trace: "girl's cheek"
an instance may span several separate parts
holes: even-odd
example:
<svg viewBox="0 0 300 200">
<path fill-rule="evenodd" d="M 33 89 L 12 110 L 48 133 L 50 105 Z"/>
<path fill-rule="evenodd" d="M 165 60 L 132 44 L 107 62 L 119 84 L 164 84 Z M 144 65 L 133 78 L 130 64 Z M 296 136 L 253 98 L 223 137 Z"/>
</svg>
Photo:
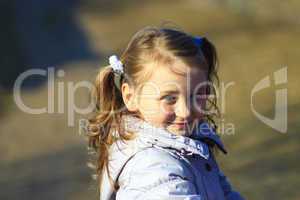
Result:
<svg viewBox="0 0 300 200">
<path fill-rule="evenodd" d="M 173 115 L 174 113 L 174 106 L 166 105 L 168 104 L 161 103 L 160 106 L 160 112 L 165 115 L 168 116 L 169 115 Z"/>
<path fill-rule="evenodd" d="M 173 122 L 176 117 L 175 113 L 174 108 L 173 106 L 165 105 L 164 104 L 161 115 L 162 117 L 162 123 L 166 126 L 170 125 L 169 124 Z"/>
</svg>

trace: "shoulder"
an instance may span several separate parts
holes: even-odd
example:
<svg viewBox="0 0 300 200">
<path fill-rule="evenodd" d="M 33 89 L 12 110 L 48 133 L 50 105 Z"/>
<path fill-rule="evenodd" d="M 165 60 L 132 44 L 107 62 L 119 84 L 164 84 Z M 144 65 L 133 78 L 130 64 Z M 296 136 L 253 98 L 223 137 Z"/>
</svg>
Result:
<svg viewBox="0 0 300 200">
<path fill-rule="evenodd" d="M 124 169 L 123 177 L 120 177 L 120 183 L 123 181 L 138 181 L 134 183 L 139 185 L 147 182 L 151 182 L 154 184 L 158 182 L 178 177 L 185 179 L 192 179 L 192 174 L 190 170 L 179 156 L 166 149 L 162 149 L 150 147 L 137 152 L 127 164 Z"/>
<path fill-rule="evenodd" d="M 136 154 L 135 158 L 133 158 L 133 164 L 135 161 L 135 166 L 138 167 L 144 168 L 144 166 L 151 166 L 149 167 L 159 166 L 163 169 L 166 168 L 172 170 L 178 170 L 178 172 L 183 171 L 185 166 L 181 156 L 180 156 L 173 151 L 169 149 L 150 147 L 152 148 L 148 148 L 144 149 Z"/>
<path fill-rule="evenodd" d="M 194 198 L 198 199 L 197 190 L 195 186 L 195 180 L 194 178 L 180 160 L 170 154 L 166 151 L 150 147 L 139 152 L 129 161 L 120 177 L 119 182 L 120 187 L 117 193 L 117 199 L 175 199 L 180 197 L 180 199 L 190 199 Z"/>
</svg>

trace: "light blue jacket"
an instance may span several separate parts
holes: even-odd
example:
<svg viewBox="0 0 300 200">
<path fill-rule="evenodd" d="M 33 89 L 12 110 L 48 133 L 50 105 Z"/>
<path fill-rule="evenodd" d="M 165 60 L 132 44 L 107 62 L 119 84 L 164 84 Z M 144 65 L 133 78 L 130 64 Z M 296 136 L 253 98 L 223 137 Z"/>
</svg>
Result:
<svg viewBox="0 0 300 200">
<path fill-rule="evenodd" d="M 221 142 L 216 134 L 210 129 L 201 129 L 201 131 L 196 131 L 189 137 L 175 135 L 163 129 L 152 126 L 145 122 L 133 117 L 125 117 L 127 130 L 133 131 L 138 134 L 135 139 L 124 142 L 119 141 L 113 144 L 110 149 L 109 165 L 110 175 L 119 185 L 118 192 L 114 193 L 105 170 L 103 179 L 102 188 L 100 195 L 100 200 L 108 200 L 112 199 L 123 200 L 243 200 L 239 193 L 234 191 L 227 179 L 221 171 L 218 166 L 206 143 L 202 141 L 204 138 L 213 142 L 224 152 L 226 152 Z M 208 126 L 203 123 L 202 125 Z"/>
</svg>

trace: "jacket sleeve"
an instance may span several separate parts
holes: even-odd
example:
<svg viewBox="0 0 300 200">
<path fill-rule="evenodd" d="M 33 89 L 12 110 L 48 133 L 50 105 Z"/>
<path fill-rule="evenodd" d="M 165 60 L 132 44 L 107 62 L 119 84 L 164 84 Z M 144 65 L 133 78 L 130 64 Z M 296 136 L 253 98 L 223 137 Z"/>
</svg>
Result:
<svg viewBox="0 0 300 200">
<path fill-rule="evenodd" d="M 126 200 L 128 199 L 145 200 L 202 200 L 199 194 L 197 194 L 194 184 L 189 171 L 180 163 L 181 162 L 165 152 L 159 152 L 151 148 L 136 154 L 134 158 L 128 162 L 119 179 L 119 189 L 116 195 L 116 200 Z"/>
<path fill-rule="evenodd" d="M 219 170 L 219 178 L 221 186 L 224 192 L 224 197 L 225 195 L 226 200 L 244 200 L 244 198 L 237 192 L 233 190 L 231 185 L 228 179 L 223 173 L 223 172 Z"/>
</svg>

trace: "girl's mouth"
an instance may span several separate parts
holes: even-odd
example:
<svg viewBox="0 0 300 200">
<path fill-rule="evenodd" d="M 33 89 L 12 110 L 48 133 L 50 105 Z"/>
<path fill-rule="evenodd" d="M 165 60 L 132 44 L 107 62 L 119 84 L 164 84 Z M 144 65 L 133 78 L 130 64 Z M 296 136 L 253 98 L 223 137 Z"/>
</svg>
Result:
<svg viewBox="0 0 300 200">
<path fill-rule="evenodd" d="M 186 128 L 188 125 L 188 123 L 184 122 L 174 122 L 176 123 L 172 123 L 176 128 L 181 129 L 181 130 Z"/>
</svg>

